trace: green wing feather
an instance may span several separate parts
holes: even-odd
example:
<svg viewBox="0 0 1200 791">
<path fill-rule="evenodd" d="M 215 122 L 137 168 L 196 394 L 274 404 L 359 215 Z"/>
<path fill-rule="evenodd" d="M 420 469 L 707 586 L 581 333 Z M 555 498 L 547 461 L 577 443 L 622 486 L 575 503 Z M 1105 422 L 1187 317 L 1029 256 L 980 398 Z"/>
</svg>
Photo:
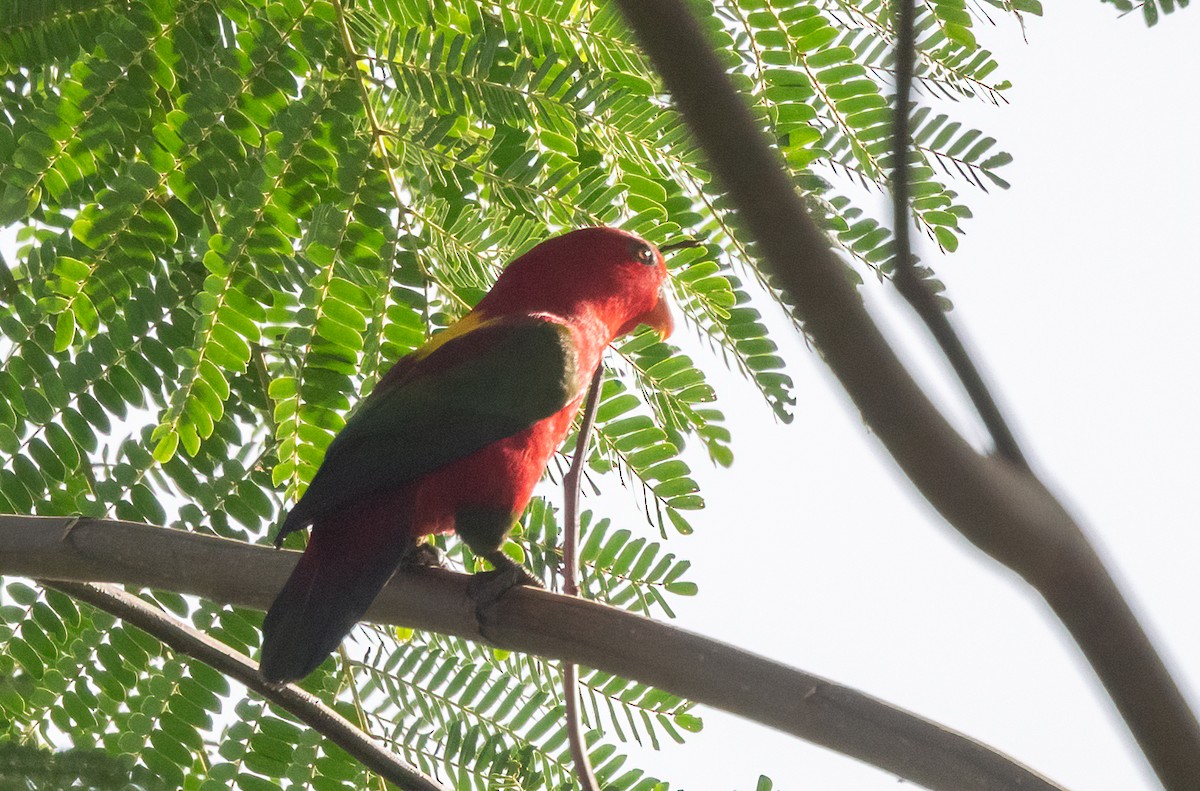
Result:
<svg viewBox="0 0 1200 791">
<path fill-rule="evenodd" d="M 275 541 L 312 523 L 315 519 L 361 501 L 364 497 L 394 488 L 518 432 L 566 407 L 578 394 L 575 349 L 568 326 L 544 318 L 523 316 L 490 319 L 441 345 L 425 356 L 410 355 L 397 363 L 380 382 L 328 448 L 322 464 L 306 492 L 288 516 Z"/>
</svg>

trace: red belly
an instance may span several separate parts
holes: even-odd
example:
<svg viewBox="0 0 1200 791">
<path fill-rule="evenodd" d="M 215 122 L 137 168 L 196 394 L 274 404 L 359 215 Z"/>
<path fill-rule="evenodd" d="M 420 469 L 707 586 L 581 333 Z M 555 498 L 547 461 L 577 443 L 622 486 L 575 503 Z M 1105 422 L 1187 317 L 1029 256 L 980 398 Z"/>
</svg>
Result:
<svg viewBox="0 0 1200 791">
<path fill-rule="evenodd" d="M 411 526 L 415 535 L 452 531 L 455 515 L 461 508 L 478 507 L 510 511 L 515 519 L 525 508 L 551 457 L 564 440 L 581 398 L 550 417 L 517 434 L 496 442 L 426 476 L 419 486 Z"/>
</svg>

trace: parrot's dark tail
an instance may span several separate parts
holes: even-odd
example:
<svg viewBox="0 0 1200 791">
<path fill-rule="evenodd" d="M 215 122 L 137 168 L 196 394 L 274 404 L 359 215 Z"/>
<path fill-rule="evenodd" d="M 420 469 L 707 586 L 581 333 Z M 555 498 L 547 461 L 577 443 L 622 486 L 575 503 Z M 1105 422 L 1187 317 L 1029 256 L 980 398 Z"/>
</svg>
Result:
<svg viewBox="0 0 1200 791">
<path fill-rule="evenodd" d="M 317 520 L 307 548 L 264 619 L 260 672 L 264 679 L 273 683 L 283 683 L 304 677 L 324 661 L 361 618 L 415 542 L 394 516 L 378 513 L 346 515 L 336 520 Z"/>
</svg>

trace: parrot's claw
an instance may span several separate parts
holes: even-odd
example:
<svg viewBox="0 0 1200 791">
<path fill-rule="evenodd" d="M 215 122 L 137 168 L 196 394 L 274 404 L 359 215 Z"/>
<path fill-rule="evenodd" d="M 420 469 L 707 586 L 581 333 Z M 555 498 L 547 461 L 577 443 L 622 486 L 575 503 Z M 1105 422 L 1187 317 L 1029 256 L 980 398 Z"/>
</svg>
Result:
<svg viewBox="0 0 1200 791">
<path fill-rule="evenodd" d="M 542 582 L 521 565 L 520 565 L 498 551 L 484 556 L 496 567 L 491 570 L 473 574 L 467 585 L 467 593 L 475 603 L 476 618 L 482 634 L 486 632 L 487 618 L 487 610 L 513 588 L 520 586 L 543 588 Z"/>
<path fill-rule="evenodd" d="M 486 574 L 496 574 L 506 580 L 510 580 L 511 574 L 511 582 L 501 593 L 513 587 L 521 585 L 539 588 L 544 588 L 543 583 L 523 566 L 498 550 L 484 556 L 495 568 L 490 572 L 482 572 Z M 479 573 L 473 576 L 479 577 Z"/>
<path fill-rule="evenodd" d="M 443 558 L 437 547 L 429 543 L 418 543 L 402 559 L 400 565 L 401 570 L 420 568 L 445 568 Z"/>
</svg>

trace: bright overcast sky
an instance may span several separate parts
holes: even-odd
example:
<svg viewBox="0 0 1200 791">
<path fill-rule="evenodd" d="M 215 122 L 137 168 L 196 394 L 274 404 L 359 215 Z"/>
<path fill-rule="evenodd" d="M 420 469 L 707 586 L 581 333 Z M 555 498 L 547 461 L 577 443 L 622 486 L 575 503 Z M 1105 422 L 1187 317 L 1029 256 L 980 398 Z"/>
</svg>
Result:
<svg viewBox="0 0 1200 791">
<path fill-rule="evenodd" d="M 1119 19 L 1111 6 L 1093 1 L 1047 6 L 1049 18 L 1028 20 L 1028 46 L 1012 24 L 975 30 L 1013 84 L 1010 107 L 961 107 L 962 119 L 994 136 L 1017 160 L 1002 172 L 1014 187 L 990 197 L 959 188 L 976 215 L 958 254 L 933 263 L 956 305 L 953 316 L 973 344 L 1038 469 L 1093 534 L 1194 703 L 1200 703 L 1200 523 L 1200 431 L 1194 404 L 1200 389 L 1200 255 L 1193 237 L 1200 224 L 1200 90 L 1200 12 L 1184 9 L 1148 31 L 1138 17 Z M 817 358 L 776 321 L 799 397 L 793 425 L 777 425 L 749 387 L 732 376 L 714 376 L 734 435 L 735 466 L 719 471 L 692 457 L 709 506 L 695 521 L 696 535 L 672 541 L 672 549 L 693 560 L 700 595 L 679 608 L 681 625 L 876 695 L 991 744 L 1072 789 L 1136 791 L 1158 787 L 1090 670 L 1046 606 L 1018 580 L 972 548 L 915 497 Z M 703 708 L 705 729 L 682 746 L 640 757 L 642 767 L 682 789 L 752 789 L 760 771 L 790 791 L 895 791 L 895 777 L 750 723 Z M 890 293 L 877 285 L 867 296 L 875 315 L 894 327 L 909 321 Z M 907 358 L 919 358 L 926 383 L 941 374 L 919 335 L 901 325 Z M 953 387 L 933 384 L 941 404 L 959 399 Z M 957 406 L 958 424 L 980 436 Z"/>
</svg>

